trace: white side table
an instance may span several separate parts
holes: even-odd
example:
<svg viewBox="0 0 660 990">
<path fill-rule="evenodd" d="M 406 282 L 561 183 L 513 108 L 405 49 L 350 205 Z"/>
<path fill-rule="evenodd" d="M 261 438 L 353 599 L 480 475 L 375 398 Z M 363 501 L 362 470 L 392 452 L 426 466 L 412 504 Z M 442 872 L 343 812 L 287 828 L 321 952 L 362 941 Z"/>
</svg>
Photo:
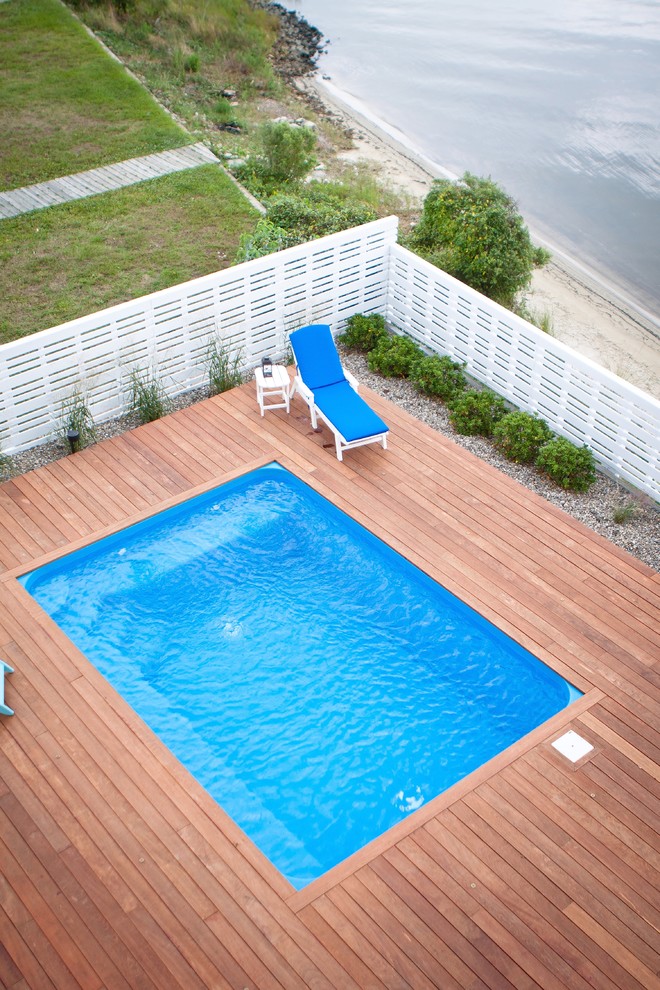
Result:
<svg viewBox="0 0 660 990">
<path fill-rule="evenodd" d="M 261 367 L 257 367 L 254 372 L 257 392 L 257 398 L 262 418 L 267 409 L 276 409 L 285 408 L 288 414 L 290 410 L 290 381 L 288 372 L 286 367 L 278 365 L 272 365 L 272 376 L 265 377 Z M 282 401 L 265 401 L 269 398 Z"/>
</svg>

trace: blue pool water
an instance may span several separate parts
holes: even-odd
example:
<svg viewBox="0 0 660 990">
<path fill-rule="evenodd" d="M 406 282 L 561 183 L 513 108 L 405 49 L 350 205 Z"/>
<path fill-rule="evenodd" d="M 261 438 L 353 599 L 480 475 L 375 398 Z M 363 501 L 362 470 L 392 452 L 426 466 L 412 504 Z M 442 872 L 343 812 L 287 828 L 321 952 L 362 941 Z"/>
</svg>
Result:
<svg viewBox="0 0 660 990">
<path fill-rule="evenodd" d="M 293 885 L 301 888 L 568 705 L 579 693 L 554 672 L 287 471 L 273 463 L 23 576 L 22 582 L 34 598 Z"/>
</svg>

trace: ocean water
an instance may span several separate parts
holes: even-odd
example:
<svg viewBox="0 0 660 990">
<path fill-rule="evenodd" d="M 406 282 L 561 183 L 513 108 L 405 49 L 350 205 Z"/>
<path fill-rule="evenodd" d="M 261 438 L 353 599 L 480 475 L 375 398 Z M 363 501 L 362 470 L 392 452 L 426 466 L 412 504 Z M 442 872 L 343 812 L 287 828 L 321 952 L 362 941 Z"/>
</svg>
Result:
<svg viewBox="0 0 660 990">
<path fill-rule="evenodd" d="M 26 588 L 141 717 L 289 880 L 299 889 L 571 703 L 580 693 L 511 639 L 277 464 L 262 468 L 47 565 L 21 579 Z"/>
<path fill-rule="evenodd" d="M 493 176 L 517 202 L 533 232 L 660 321 L 660 2 L 656 0 L 582 0 L 578 2 L 535 0 L 464 0 L 459 4 L 445 0 L 296 0 L 295 9 L 321 31 L 330 43 L 318 66 L 339 90 L 362 104 L 375 117 L 399 129 L 420 152 L 454 174 L 473 173 Z"/>
</svg>

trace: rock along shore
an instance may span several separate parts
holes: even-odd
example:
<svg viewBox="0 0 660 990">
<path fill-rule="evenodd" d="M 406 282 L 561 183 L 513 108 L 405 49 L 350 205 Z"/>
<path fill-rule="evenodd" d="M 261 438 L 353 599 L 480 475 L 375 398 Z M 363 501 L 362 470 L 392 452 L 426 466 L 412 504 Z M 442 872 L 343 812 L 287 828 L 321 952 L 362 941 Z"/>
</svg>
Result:
<svg viewBox="0 0 660 990">
<path fill-rule="evenodd" d="M 317 70 L 316 61 L 324 49 L 324 40 L 320 31 L 295 12 L 286 9 L 282 4 L 268 0 L 249 0 L 250 5 L 254 8 L 266 10 L 275 14 L 279 18 L 280 34 L 271 59 L 276 72 L 285 80 L 290 81 L 313 73 Z"/>
</svg>

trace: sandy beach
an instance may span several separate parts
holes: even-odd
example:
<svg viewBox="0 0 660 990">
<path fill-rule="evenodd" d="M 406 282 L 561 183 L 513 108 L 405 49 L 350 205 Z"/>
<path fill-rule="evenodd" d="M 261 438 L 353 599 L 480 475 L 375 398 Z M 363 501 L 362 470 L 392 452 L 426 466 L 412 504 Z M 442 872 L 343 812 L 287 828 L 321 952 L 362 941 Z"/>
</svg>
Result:
<svg viewBox="0 0 660 990">
<path fill-rule="evenodd" d="M 550 264 L 535 273 L 528 299 L 530 309 L 550 315 L 553 336 L 630 383 L 660 399 L 660 323 L 639 313 L 622 298 L 558 254 L 554 254 Z M 420 205 L 435 177 L 453 177 L 440 166 L 419 154 L 407 144 L 405 136 L 392 127 L 371 119 L 366 110 L 337 90 L 330 82 L 316 76 L 298 80 L 298 87 L 325 105 L 329 114 L 353 134 L 353 147 L 337 156 L 346 162 L 365 162 L 377 169 L 384 184 L 402 192 Z"/>
</svg>

